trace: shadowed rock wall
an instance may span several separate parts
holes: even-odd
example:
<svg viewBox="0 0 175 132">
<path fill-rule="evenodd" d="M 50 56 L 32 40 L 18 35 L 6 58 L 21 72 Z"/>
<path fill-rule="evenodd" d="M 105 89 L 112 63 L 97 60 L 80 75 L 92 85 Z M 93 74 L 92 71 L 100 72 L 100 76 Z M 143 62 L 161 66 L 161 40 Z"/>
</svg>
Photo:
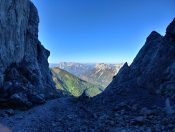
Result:
<svg viewBox="0 0 175 132">
<path fill-rule="evenodd" d="M 47 60 L 50 54 L 50 52 L 43 47 L 38 39 L 38 26 L 39 20 L 38 13 L 36 8 L 30 0 L 0 0 L 0 98 L 1 104 L 6 105 L 11 104 L 15 105 L 20 105 L 25 106 L 23 105 L 31 106 L 32 104 L 41 103 L 46 99 L 51 98 L 56 96 L 56 92 L 54 84 L 51 78 L 51 74 L 49 68 L 48 62 Z"/>
</svg>

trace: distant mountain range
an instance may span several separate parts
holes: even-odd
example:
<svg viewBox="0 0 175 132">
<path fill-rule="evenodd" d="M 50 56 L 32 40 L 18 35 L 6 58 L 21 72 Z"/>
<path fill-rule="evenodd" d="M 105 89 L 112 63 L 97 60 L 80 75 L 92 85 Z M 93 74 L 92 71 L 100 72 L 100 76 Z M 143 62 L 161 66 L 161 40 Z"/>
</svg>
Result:
<svg viewBox="0 0 175 132">
<path fill-rule="evenodd" d="M 69 72 L 74 75 L 85 81 L 93 84 L 102 86 L 103 88 L 103 89 L 108 86 L 108 85 L 112 80 L 113 76 L 114 76 L 118 73 L 119 69 L 123 66 L 123 63 L 114 64 L 98 63 L 83 63 L 65 62 L 60 62 L 62 63 L 54 64 L 50 64 L 50 67 L 58 67 L 65 70 L 65 71 Z"/>
<path fill-rule="evenodd" d="M 92 97 L 102 92 L 103 90 L 104 89 L 100 86 L 95 85 L 85 81 L 68 72 L 57 67 L 53 68 L 52 69 L 53 79 L 56 84 L 56 87 L 61 90 L 65 93 L 75 96 L 79 96 L 85 92 L 87 96 Z"/>
</svg>

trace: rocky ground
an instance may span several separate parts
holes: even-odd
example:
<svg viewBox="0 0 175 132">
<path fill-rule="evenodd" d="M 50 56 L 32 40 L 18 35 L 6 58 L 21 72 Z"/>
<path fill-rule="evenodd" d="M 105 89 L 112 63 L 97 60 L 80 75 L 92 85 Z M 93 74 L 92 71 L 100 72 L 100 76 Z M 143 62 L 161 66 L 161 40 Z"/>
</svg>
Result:
<svg viewBox="0 0 175 132">
<path fill-rule="evenodd" d="M 1 110 L 0 119 L 1 125 L 5 126 L 14 132 L 51 132 L 74 131 L 97 131 L 101 132 L 105 131 L 118 132 L 163 132 L 161 131 L 167 132 L 171 132 L 175 131 L 175 125 L 174 127 L 175 117 L 172 116 L 175 112 L 168 108 L 168 110 L 165 108 L 154 106 L 150 108 L 145 107 L 141 108 L 136 104 L 134 105 L 126 102 L 122 102 L 115 107 L 107 109 L 103 108 L 95 110 L 95 106 L 93 109 L 89 106 L 89 103 L 76 98 L 68 97 L 57 99 L 47 102 L 47 103 L 33 108 L 27 111 L 18 111 L 10 109 L 6 110 Z"/>
<path fill-rule="evenodd" d="M 66 96 L 59 94 L 59 98 L 53 82 L 51 76 L 47 60 L 49 53 L 41 44 L 38 39 L 38 27 L 39 19 L 37 10 L 30 0 L 14 0 L 8 1 L 4 0 L 0 0 L 0 9 L 3 13 L 0 16 L 0 35 L 2 39 L 0 39 L 0 97 L 0 128 L 0 132 L 6 132 L 10 131 L 17 132 L 42 132 L 77 131 L 90 132 L 88 131 L 101 132 L 105 131 L 118 132 L 175 132 L 175 73 L 175 18 L 167 28 L 165 36 L 162 36 L 158 33 L 154 31 L 148 37 L 145 44 L 136 57 L 130 67 L 126 62 L 124 65 L 104 92 L 92 98 L 88 97 L 84 94 L 78 98 Z M 49 101 L 48 100 L 57 96 L 57 99 Z"/>
</svg>

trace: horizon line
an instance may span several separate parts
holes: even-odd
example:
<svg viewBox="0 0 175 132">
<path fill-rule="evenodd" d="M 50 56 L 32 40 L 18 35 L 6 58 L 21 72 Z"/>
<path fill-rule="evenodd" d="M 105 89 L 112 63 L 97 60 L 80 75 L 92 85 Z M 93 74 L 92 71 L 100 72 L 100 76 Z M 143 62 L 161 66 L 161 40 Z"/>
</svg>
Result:
<svg viewBox="0 0 175 132">
<path fill-rule="evenodd" d="M 124 62 L 87 62 L 73 61 L 59 61 L 57 62 L 49 62 L 49 64 L 53 64 L 66 63 L 75 63 L 88 64 L 93 64 L 97 63 L 101 64 L 99 63 L 104 64 L 102 63 L 107 64 L 122 64 L 126 63 L 126 62 L 129 64 L 133 62 L 127 62 L 128 61 Z"/>
</svg>

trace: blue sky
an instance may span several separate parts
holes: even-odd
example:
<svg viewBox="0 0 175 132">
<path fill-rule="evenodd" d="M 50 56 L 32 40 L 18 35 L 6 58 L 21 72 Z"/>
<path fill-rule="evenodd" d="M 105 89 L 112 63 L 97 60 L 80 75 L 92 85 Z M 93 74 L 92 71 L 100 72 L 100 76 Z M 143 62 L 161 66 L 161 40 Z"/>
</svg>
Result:
<svg viewBox="0 0 175 132">
<path fill-rule="evenodd" d="M 45 47 L 51 51 L 51 55 L 49 58 L 49 62 L 56 63 L 61 61 L 86 62 L 105 62 L 109 63 L 128 62 L 132 62 L 139 50 L 144 44 L 147 36 L 149 35 L 151 31 L 155 30 L 163 35 L 164 35 L 166 27 L 173 19 L 175 16 L 175 0 L 33 0 L 33 1 L 38 9 L 40 17 L 39 38 L 42 43 Z"/>
</svg>

